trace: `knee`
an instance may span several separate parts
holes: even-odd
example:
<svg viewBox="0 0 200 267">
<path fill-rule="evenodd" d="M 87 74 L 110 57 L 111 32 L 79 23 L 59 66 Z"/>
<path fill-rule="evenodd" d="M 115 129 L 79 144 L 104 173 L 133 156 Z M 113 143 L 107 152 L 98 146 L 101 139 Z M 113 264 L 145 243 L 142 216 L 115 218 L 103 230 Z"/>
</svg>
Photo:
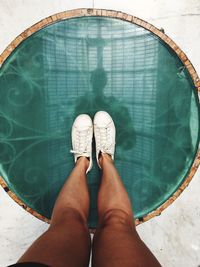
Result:
<svg viewBox="0 0 200 267">
<path fill-rule="evenodd" d="M 74 228 L 75 226 L 77 230 L 79 229 L 88 231 L 87 221 L 81 213 L 77 210 L 73 208 L 65 208 L 67 209 L 63 210 L 56 214 L 52 216 L 50 227 L 50 228 L 54 227 L 58 225 L 61 226 L 66 227 L 69 225 L 74 225 Z"/>
<path fill-rule="evenodd" d="M 134 221 L 132 216 L 122 210 L 118 209 L 112 209 L 110 210 L 109 210 L 103 215 L 101 220 L 100 221 L 100 228 L 105 228 L 103 227 L 111 226 L 112 228 L 119 227 L 124 227 L 134 229 Z"/>
</svg>

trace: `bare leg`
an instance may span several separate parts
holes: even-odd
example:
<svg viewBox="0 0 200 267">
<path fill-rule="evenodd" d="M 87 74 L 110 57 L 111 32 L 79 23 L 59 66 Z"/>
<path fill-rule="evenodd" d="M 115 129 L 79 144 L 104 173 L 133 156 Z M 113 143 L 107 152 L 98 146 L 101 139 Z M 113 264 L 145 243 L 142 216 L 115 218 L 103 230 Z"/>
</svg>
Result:
<svg viewBox="0 0 200 267">
<path fill-rule="evenodd" d="M 117 171 L 112 160 L 108 154 L 101 154 L 100 162 L 103 172 L 98 198 L 99 226 L 94 236 L 92 262 L 94 267 L 119 267 L 123 266 L 130 267 L 159 267 L 161 266 L 157 260 L 137 234 L 133 220 L 133 215 L 130 200 Z"/>
<path fill-rule="evenodd" d="M 87 225 L 87 221 L 89 206 L 89 196 L 85 173 L 89 163 L 86 157 L 80 157 L 77 162 L 76 165 L 65 183 L 59 195 L 55 204 L 49 229 L 40 237 L 35 241 L 32 245 L 19 260 L 18 262 L 27 262 L 29 261 L 43 263 L 55 267 L 71 266 L 76 267 L 84 267 L 88 266 L 90 253 L 91 241 Z"/>
</svg>

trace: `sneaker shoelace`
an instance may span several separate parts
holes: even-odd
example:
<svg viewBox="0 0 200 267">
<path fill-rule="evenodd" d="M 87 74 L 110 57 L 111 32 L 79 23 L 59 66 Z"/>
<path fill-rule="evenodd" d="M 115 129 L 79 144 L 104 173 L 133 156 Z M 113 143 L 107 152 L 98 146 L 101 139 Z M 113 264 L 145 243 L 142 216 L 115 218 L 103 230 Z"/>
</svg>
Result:
<svg viewBox="0 0 200 267">
<path fill-rule="evenodd" d="M 102 153 L 106 153 L 110 154 L 112 153 L 111 148 L 112 148 L 114 144 L 113 145 L 113 140 L 111 138 L 111 130 L 109 126 L 105 127 L 97 127 L 98 132 L 97 135 L 99 140 L 98 144 L 99 142 L 99 146 L 98 148 Z"/>
<path fill-rule="evenodd" d="M 81 154 L 79 155 L 85 154 L 89 154 L 90 152 L 90 134 L 89 134 L 91 126 L 88 130 L 88 128 L 84 130 L 79 131 L 78 129 L 76 132 L 76 144 L 75 146 L 79 149 L 74 150 L 70 150 L 71 153 L 76 154 Z"/>
</svg>

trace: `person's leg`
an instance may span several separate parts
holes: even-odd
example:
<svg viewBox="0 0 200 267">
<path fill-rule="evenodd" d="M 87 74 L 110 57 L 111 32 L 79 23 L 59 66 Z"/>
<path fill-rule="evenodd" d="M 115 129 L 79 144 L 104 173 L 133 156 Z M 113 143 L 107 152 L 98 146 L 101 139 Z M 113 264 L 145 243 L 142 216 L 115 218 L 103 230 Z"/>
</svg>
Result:
<svg viewBox="0 0 200 267">
<path fill-rule="evenodd" d="M 158 261 L 142 241 L 136 231 L 133 216 L 131 204 L 127 193 L 111 158 L 108 154 L 101 154 L 99 161 L 102 168 L 102 178 L 98 196 L 99 227 L 95 233 L 93 241 L 92 263 L 94 267 L 119 267 L 123 266 L 130 267 L 157 267 L 161 266 Z"/>
<path fill-rule="evenodd" d="M 50 227 L 42 236 L 38 238 L 19 260 L 18 263 L 25 262 L 34 262 L 43 263 L 55 267 L 84 267 L 88 266 L 90 253 L 91 242 L 87 222 L 89 210 L 89 193 L 86 178 L 86 173 L 92 168 L 92 148 L 93 126 L 91 118 L 86 114 L 80 114 L 75 120 L 72 127 L 72 151 L 76 164 L 70 175 L 64 185 L 57 199 L 53 210 Z"/>
<path fill-rule="evenodd" d="M 31 245 L 31 246 L 19 260 L 18 263 L 25 262 L 34 262 L 43 263 L 53 267 L 72 267 L 84 267 L 88 266 L 91 243 L 90 237 L 87 225 L 87 221 L 89 206 L 89 196 L 86 178 L 86 171 L 89 165 L 89 160 L 85 157 L 80 157 L 70 175 L 64 185 L 57 199 L 54 207 L 50 226 L 48 230 Z"/>
</svg>

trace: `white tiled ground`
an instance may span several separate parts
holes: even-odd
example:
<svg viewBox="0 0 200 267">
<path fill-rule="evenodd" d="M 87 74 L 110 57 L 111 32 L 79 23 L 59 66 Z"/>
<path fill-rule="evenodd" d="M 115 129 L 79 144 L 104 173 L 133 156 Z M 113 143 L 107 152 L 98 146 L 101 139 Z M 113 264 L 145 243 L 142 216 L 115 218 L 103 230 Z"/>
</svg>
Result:
<svg viewBox="0 0 200 267">
<path fill-rule="evenodd" d="M 199 170 L 188 187 L 174 204 L 169 207 L 162 215 L 138 227 L 138 230 L 142 238 L 156 255 L 164 267 L 196 267 L 200 266 L 200 170 Z M 138 1 L 128 0 L 95 0 L 94 4 L 96 8 L 117 9 L 132 14 L 148 21 L 158 27 L 164 28 L 166 33 L 184 50 L 195 67 L 198 73 L 200 73 L 200 0 L 142 0 Z M 32 216 L 26 212 L 10 199 L 2 189 L 0 189 L 0 267 L 2 267 L 15 262 L 28 246 L 43 232 L 47 229 L 47 225 Z M 92 7 L 92 0 L 73 1 L 59 0 L 55 1 L 49 0 L 0 0 L 0 52 L 19 34 L 25 29 L 45 17 L 64 10 L 82 7 Z"/>
</svg>

